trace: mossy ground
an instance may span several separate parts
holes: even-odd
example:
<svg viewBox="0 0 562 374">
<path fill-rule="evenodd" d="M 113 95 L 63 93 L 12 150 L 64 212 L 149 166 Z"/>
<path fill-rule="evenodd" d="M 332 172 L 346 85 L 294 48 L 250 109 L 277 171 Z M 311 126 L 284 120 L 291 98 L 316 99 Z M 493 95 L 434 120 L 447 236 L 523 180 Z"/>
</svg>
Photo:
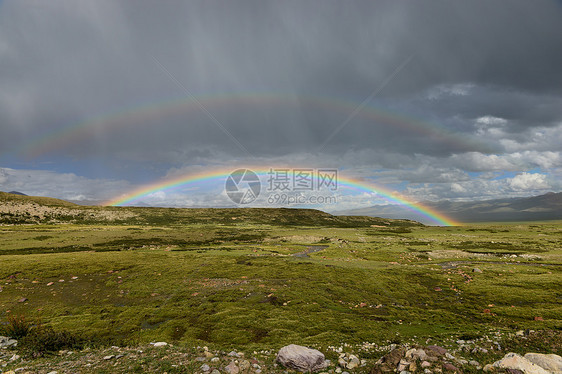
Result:
<svg viewBox="0 0 562 374">
<path fill-rule="evenodd" d="M 246 210 L 219 222 L 167 220 L 157 224 L 152 212 L 161 218 L 161 211 L 144 209 L 137 215 L 142 223 L 37 224 L 0 226 L 0 317 L 11 313 L 39 319 L 56 329 L 70 330 L 92 341 L 104 344 L 145 344 L 151 341 L 164 341 L 187 346 L 205 345 L 219 349 L 275 349 L 291 343 L 323 347 L 331 345 L 399 342 L 407 340 L 439 342 L 453 336 L 479 336 L 493 331 L 540 330 L 562 330 L 562 222 L 475 225 L 458 227 L 426 227 L 402 221 L 395 225 L 358 218 L 355 225 L 351 219 L 330 218 L 322 213 L 316 221 L 311 214 L 301 226 L 284 215 L 292 213 L 268 211 L 270 223 L 265 223 L 262 214 Z M 292 256 L 315 244 L 327 247 L 307 258 Z M 476 266 L 482 273 L 471 272 Z"/>
</svg>

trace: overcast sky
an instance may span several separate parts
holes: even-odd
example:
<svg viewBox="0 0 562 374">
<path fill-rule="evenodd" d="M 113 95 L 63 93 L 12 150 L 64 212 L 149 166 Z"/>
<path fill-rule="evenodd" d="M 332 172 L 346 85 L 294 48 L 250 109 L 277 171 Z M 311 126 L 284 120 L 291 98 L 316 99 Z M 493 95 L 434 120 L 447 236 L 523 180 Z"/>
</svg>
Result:
<svg viewBox="0 0 562 374">
<path fill-rule="evenodd" d="M 299 1 L 48 1 L 2 0 L 0 6 L 0 190 L 78 200 L 107 200 L 143 184 L 191 173 L 249 166 L 327 167 L 393 189 L 417 200 L 463 199 L 472 200 L 562 191 L 562 2 L 558 1 Z M 150 195 L 142 203 L 181 206 L 218 206 L 230 203 L 221 186 L 202 186 Z M 361 193 L 342 196 L 337 209 L 365 206 L 378 201 L 374 195 Z"/>
</svg>

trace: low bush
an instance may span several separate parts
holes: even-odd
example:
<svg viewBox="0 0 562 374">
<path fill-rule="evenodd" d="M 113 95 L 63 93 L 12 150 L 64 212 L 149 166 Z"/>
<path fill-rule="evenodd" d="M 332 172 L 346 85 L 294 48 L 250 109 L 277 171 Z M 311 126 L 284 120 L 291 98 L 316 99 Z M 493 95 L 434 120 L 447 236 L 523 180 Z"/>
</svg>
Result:
<svg viewBox="0 0 562 374">
<path fill-rule="evenodd" d="M 27 319 L 23 315 L 19 315 L 9 314 L 5 322 L 0 325 L 0 335 L 6 336 L 17 340 L 27 335 L 31 330 L 33 326 L 33 323 Z"/>
<path fill-rule="evenodd" d="M 67 331 L 55 331 L 52 327 L 44 325 L 40 323 L 34 323 L 28 319 L 23 315 L 14 315 L 10 314 L 7 318 L 5 322 L 0 325 L 0 335 L 4 335 L 12 338 L 18 340 L 17 349 L 25 355 L 35 357 L 40 357 L 52 352 L 56 352 L 62 349 L 69 349 L 82 348 L 84 344 L 85 340 Z"/>
<path fill-rule="evenodd" d="M 29 356 L 36 357 L 40 357 L 46 354 L 58 351 L 64 349 L 79 349 L 83 347 L 84 343 L 84 340 L 67 331 L 56 331 L 52 328 L 48 326 L 39 326 L 32 329 L 28 334 L 18 341 L 18 347 L 22 353 Z"/>
</svg>

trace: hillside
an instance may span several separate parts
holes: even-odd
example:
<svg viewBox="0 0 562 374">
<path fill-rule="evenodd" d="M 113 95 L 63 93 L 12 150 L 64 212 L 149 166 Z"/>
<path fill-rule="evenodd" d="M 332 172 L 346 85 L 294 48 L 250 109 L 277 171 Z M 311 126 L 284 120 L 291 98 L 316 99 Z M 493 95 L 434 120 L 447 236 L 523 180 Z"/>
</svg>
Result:
<svg viewBox="0 0 562 374">
<path fill-rule="evenodd" d="M 103 223 L 150 224 L 205 224 L 209 223 L 216 224 L 251 223 L 290 226 L 360 227 L 367 227 L 372 225 L 390 227 L 403 227 L 420 226 L 421 224 L 412 220 L 390 219 L 362 216 L 335 216 L 315 209 L 261 208 L 150 208 L 140 207 L 116 207 L 82 206 L 65 201 L 46 197 L 34 197 L 0 192 L 0 224 L 21 223 L 50 223 L 67 222 L 89 224 Z"/>
</svg>

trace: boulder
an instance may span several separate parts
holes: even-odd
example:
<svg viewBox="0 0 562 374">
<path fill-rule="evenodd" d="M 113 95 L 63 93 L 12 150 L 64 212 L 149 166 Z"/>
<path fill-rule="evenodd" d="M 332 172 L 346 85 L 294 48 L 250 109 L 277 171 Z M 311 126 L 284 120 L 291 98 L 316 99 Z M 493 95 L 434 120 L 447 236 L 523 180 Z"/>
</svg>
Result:
<svg viewBox="0 0 562 374">
<path fill-rule="evenodd" d="M 404 355 L 406 351 L 404 347 L 400 347 L 394 349 L 389 353 L 384 356 L 376 362 L 376 366 L 371 370 L 370 374 L 378 374 L 388 372 L 396 372 L 397 367 Z"/>
<path fill-rule="evenodd" d="M 303 372 L 314 372 L 326 368 L 325 356 L 320 351 L 302 346 L 291 344 L 280 349 L 275 360 L 285 367 L 291 369 Z"/>
<path fill-rule="evenodd" d="M 562 357 L 558 355 L 554 354 L 526 353 L 524 358 L 537 365 L 544 369 L 556 374 L 562 374 Z"/>
<path fill-rule="evenodd" d="M 431 355 L 431 354 L 437 356 L 442 356 L 446 354 L 447 352 L 448 351 L 444 348 L 436 345 L 431 345 L 426 347 L 426 352 Z"/>
<path fill-rule="evenodd" d="M 453 372 L 460 373 L 460 371 L 457 367 L 450 363 L 444 363 L 443 366 L 443 370 L 445 370 L 447 372 Z"/>
<path fill-rule="evenodd" d="M 519 355 L 515 353 L 507 353 L 501 360 L 494 362 L 493 366 L 497 368 L 512 369 L 519 370 L 527 374 L 552 374 L 540 366 Z"/>
<path fill-rule="evenodd" d="M 225 371 L 230 374 L 238 374 L 240 371 L 239 367 L 238 367 L 234 361 L 232 361 L 225 367 Z"/>
</svg>

